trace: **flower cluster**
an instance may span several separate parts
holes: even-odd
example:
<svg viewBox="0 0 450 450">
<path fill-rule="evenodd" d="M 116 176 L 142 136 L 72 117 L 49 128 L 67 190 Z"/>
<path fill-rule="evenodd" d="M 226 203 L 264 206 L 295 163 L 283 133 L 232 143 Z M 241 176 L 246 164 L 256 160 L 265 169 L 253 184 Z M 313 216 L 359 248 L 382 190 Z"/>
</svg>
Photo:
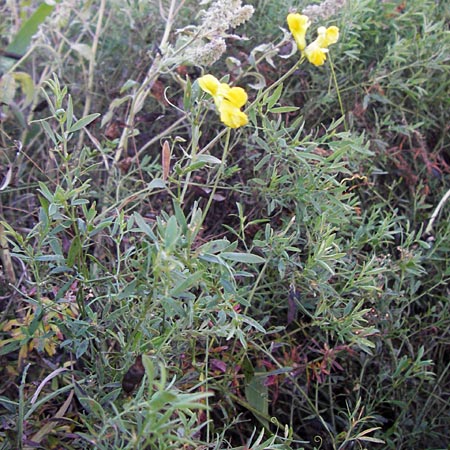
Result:
<svg viewBox="0 0 450 450">
<path fill-rule="evenodd" d="M 228 28 L 235 28 L 250 19 L 254 12 L 253 6 L 249 5 L 242 5 L 242 0 L 218 0 L 211 2 L 211 0 L 204 0 L 199 4 L 203 5 L 208 3 L 212 3 L 206 11 L 202 11 L 202 25 L 211 32 L 221 35 L 226 34 Z"/>
<path fill-rule="evenodd" d="M 346 0 L 325 0 L 319 4 L 310 5 L 304 8 L 302 13 L 309 17 L 319 19 L 327 19 L 336 13 L 340 9 L 344 7 L 346 3 Z"/>
<path fill-rule="evenodd" d="M 317 29 L 318 36 L 315 41 L 306 46 L 306 33 L 311 23 L 310 19 L 306 15 L 302 15 L 297 13 L 290 13 L 287 17 L 288 26 L 300 51 L 313 65 L 318 66 L 323 65 L 327 56 L 329 46 L 337 42 L 339 38 L 339 28 L 335 26 L 331 26 L 327 28 L 322 26 Z"/>
<path fill-rule="evenodd" d="M 198 78 L 198 83 L 201 89 L 211 95 L 213 98 L 221 120 L 225 125 L 231 128 L 238 128 L 248 123 L 248 117 L 241 109 L 247 101 L 247 94 L 243 88 L 239 87 L 231 87 L 226 83 L 222 83 L 212 75 L 208 74 Z M 311 21 L 308 16 L 296 13 L 290 13 L 287 17 L 288 27 L 292 34 L 298 48 L 306 59 L 315 66 L 322 66 L 326 60 L 329 46 L 337 42 L 339 38 L 339 28 L 335 26 L 331 26 L 327 28 L 320 26 L 317 31 L 318 35 L 316 39 L 308 45 L 306 41 L 306 33 L 311 24 Z M 240 1 L 235 0 L 231 0 L 235 7 L 240 7 Z M 217 12 L 213 6 L 210 11 L 213 17 Z M 224 4 L 227 0 L 222 0 L 219 4 Z M 238 18 L 238 22 L 240 23 L 242 19 Z"/>
<path fill-rule="evenodd" d="M 198 79 L 198 82 L 201 89 L 211 95 L 220 114 L 221 121 L 227 126 L 231 128 L 237 128 L 246 125 L 248 122 L 248 118 L 246 114 L 239 109 L 247 102 L 247 95 L 244 89 L 240 87 L 231 87 L 226 83 L 222 83 L 212 75 L 208 74 Z"/>
<path fill-rule="evenodd" d="M 233 29 L 244 23 L 250 19 L 254 12 L 253 6 L 249 5 L 243 5 L 241 0 L 204 0 L 198 3 L 200 7 L 208 6 L 207 10 L 200 10 L 201 23 L 197 26 L 190 26 L 178 31 L 179 37 L 175 48 L 184 48 L 182 54 L 182 58 L 186 64 L 209 66 L 215 63 L 222 55 L 226 50 L 226 39 L 229 38 L 236 40 L 242 39 L 238 34 L 229 34 L 228 30 Z"/>
</svg>

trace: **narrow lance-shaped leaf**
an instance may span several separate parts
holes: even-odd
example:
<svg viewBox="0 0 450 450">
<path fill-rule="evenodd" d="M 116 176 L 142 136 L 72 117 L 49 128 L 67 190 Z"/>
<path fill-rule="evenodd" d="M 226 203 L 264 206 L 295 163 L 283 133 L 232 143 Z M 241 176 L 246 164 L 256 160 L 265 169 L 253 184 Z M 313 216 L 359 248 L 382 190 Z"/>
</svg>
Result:
<svg viewBox="0 0 450 450">
<path fill-rule="evenodd" d="M 98 113 L 94 113 L 86 116 L 82 118 L 73 124 L 67 131 L 68 133 L 72 133 L 81 129 L 85 127 L 95 120 L 96 118 L 100 116 L 100 114 Z"/>
<path fill-rule="evenodd" d="M 265 262 L 265 259 L 257 255 L 247 253 L 229 252 L 224 252 L 219 255 L 224 259 L 229 260 L 236 262 L 247 263 L 253 263 L 260 264 Z"/>
<path fill-rule="evenodd" d="M 17 55 L 17 57 L 23 56 L 26 52 L 34 35 L 35 35 L 39 27 L 51 13 L 55 7 L 55 4 L 51 5 L 43 1 L 40 5 L 27 21 L 23 24 L 19 31 L 10 44 L 6 47 L 6 52 L 12 55 Z M 0 68 L 6 72 L 14 65 L 15 59 L 8 57 L 0 57 Z"/>
</svg>

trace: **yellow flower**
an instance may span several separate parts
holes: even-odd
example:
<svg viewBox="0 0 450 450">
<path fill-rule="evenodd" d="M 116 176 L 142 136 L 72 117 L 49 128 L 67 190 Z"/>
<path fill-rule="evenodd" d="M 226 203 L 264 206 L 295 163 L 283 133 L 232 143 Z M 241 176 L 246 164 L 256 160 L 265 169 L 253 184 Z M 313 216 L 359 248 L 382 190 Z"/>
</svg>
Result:
<svg viewBox="0 0 450 450">
<path fill-rule="evenodd" d="M 323 27 L 318 27 L 318 36 L 315 41 L 310 44 L 305 48 L 304 53 L 306 57 L 310 62 L 316 66 L 323 65 L 326 59 L 326 55 L 328 52 L 328 46 L 337 42 L 339 38 L 339 28 L 335 26 L 332 26 L 327 28 Z"/>
<path fill-rule="evenodd" d="M 306 40 L 305 38 L 306 32 L 311 23 L 309 18 L 307 16 L 296 13 L 290 13 L 287 17 L 288 26 L 300 51 L 304 50 L 306 46 Z"/>
<path fill-rule="evenodd" d="M 227 126 L 231 128 L 237 128 L 246 125 L 248 122 L 248 118 L 246 114 L 239 109 L 247 102 L 248 97 L 244 89 L 239 87 L 230 87 L 227 83 L 222 83 L 212 75 L 208 74 L 198 79 L 198 82 L 201 89 L 211 95 L 220 114 L 221 121 Z"/>
<path fill-rule="evenodd" d="M 219 88 L 221 84 L 217 78 L 212 75 L 208 74 L 198 79 L 198 82 L 202 90 L 203 90 L 211 95 L 211 96 L 216 97 L 218 93 Z"/>
</svg>

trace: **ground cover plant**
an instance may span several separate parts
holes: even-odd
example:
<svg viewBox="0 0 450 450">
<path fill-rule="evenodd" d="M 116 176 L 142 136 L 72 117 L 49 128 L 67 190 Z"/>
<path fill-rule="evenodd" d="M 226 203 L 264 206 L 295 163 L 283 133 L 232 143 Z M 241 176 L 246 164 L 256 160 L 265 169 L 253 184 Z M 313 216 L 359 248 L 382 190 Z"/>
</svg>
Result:
<svg viewBox="0 0 450 450">
<path fill-rule="evenodd" d="M 442 1 L 342 1 L 211 0 L 8 2 L 1 5 L 0 98 L 0 396 L 2 449 L 443 449 L 448 447 L 449 399 L 449 170 L 449 5 Z"/>
</svg>

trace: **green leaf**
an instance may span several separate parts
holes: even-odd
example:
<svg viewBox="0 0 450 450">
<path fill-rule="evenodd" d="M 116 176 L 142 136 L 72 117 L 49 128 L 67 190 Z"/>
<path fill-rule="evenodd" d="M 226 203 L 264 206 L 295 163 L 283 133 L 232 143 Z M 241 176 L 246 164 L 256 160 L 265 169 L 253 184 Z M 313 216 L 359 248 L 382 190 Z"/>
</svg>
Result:
<svg viewBox="0 0 450 450">
<path fill-rule="evenodd" d="M 85 127 L 95 120 L 95 119 L 99 117 L 101 115 L 98 113 L 94 113 L 86 116 L 82 118 L 73 124 L 67 131 L 68 133 L 72 133 L 81 129 Z"/>
<path fill-rule="evenodd" d="M 171 297 L 176 297 L 184 293 L 192 287 L 196 285 L 197 285 L 198 281 L 201 280 L 204 274 L 202 271 L 197 271 L 192 275 L 188 277 L 176 286 L 174 287 L 170 293 Z"/>
<path fill-rule="evenodd" d="M 230 260 L 235 262 L 248 263 L 253 263 L 258 264 L 265 263 L 265 259 L 257 255 L 247 253 L 229 252 L 225 252 L 220 254 L 220 255 L 223 259 Z"/>
<path fill-rule="evenodd" d="M 114 111 L 117 107 L 118 107 L 123 103 L 132 99 L 133 97 L 130 95 L 126 95 L 125 97 L 119 98 L 114 99 L 110 104 L 108 112 L 103 116 L 101 123 L 101 127 L 110 122 L 113 117 Z"/>
<path fill-rule="evenodd" d="M 149 237 L 154 241 L 158 240 L 150 227 L 145 221 L 145 220 L 140 214 L 136 213 L 135 212 L 133 217 L 140 231 L 141 231 Z"/>
<path fill-rule="evenodd" d="M 208 164 L 204 161 L 197 161 L 193 162 L 185 169 L 183 173 L 186 174 L 186 173 L 201 169 L 202 168 Z"/>
<path fill-rule="evenodd" d="M 139 85 L 139 83 L 134 80 L 128 79 L 122 86 L 120 89 L 120 94 L 132 88 L 140 86 Z M 127 99 L 128 98 L 123 98 L 125 99 L 119 99 L 120 102 Z"/>
<path fill-rule="evenodd" d="M 76 206 L 89 204 L 90 203 L 88 199 L 85 199 L 81 198 L 79 199 L 75 199 L 70 201 L 71 206 Z"/>
<path fill-rule="evenodd" d="M 72 125 L 73 121 L 73 104 L 71 95 L 69 95 L 68 98 L 68 104 L 66 112 L 66 125 L 68 129 L 70 129 Z"/>
<path fill-rule="evenodd" d="M 205 403 L 199 403 L 209 397 L 213 396 L 214 394 L 210 392 L 204 392 L 206 393 L 200 392 L 202 393 L 186 394 L 177 394 L 176 398 L 172 401 L 172 405 L 179 409 L 210 409 Z"/>
<path fill-rule="evenodd" d="M 252 318 L 248 316 L 240 316 L 243 318 L 243 322 L 246 323 L 262 333 L 266 333 L 266 331 L 257 321 Z"/>
<path fill-rule="evenodd" d="M 65 262 L 65 260 L 63 256 L 59 255 L 43 255 L 35 257 L 35 261 L 44 262 Z"/>
<path fill-rule="evenodd" d="M 165 245 L 166 250 L 171 250 L 178 240 L 180 236 L 180 231 L 178 226 L 177 221 L 175 216 L 171 216 L 167 222 L 166 227 L 164 239 Z"/>
<path fill-rule="evenodd" d="M 153 389 L 153 383 L 155 375 L 155 369 L 154 364 L 151 358 L 147 355 L 143 354 L 142 357 L 142 363 L 144 367 L 146 375 L 148 380 L 148 384 L 150 389 Z"/>
<path fill-rule="evenodd" d="M 79 236 L 75 236 L 72 241 L 71 245 L 68 252 L 67 260 L 66 262 L 69 267 L 73 267 L 75 264 L 78 258 L 81 254 L 82 247 L 81 242 Z"/>
<path fill-rule="evenodd" d="M 0 348 L 0 355 L 6 355 L 10 353 L 14 352 L 20 348 L 22 344 L 21 340 L 19 339 L 18 339 L 8 343 L 5 343 L 9 341 L 5 340 L 4 339 L 3 344 Z"/>
<path fill-rule="evenodd" d="M 229 250 L 230 248 L 230 243 L 228 240 L 224 239 L 219 239 L 217 240 L 213 240 L 206 243 L 201 246 L 200 246 L 198 250 L 200 254 L 216 254 L 221 252 L 228 248 Z"/>
<path fill-rule="evenodd" d="M 282 107 L 275 107 L 270 109 L 270 112 L 273 113 L 285 113 L 297 111 L 299 109 L 298 107 L 290 106 L 286 106 Z"/>
<path fill-rule="evenodd" d="M 271 96 L 264 101 L 267 102 L 267 108 L 270 110 L 278 101 L 281 95 L 283 87 L 283 83 L 281 83 L 275 90 Z"/>
<path fill-rule="evenodd" d="M 33 100 L 35 94 L 35 90 L 33 81 L 31 77 L 28 73 L 22 72 L 14 72 L 12 75 L 16 81 L 20 84 L 22 91 L 25 96 L 25 101 L 23 106 L 25 107 L 29 105 Z"/>
<path fill-rule="evenodd" d="M 163 180 L 159 178 L 155 178 L 147 185 L 147 189 L 151 190 L 154 189 L 165 189 L 166 187 L 166 182 Z"/>
<path fill-rule="evenodd" d="M 153 409 L 157 411 L 161 409 L 166 404 L 174 401 L 177 397 L 173 392 L 162 390 L 164 391 L 160 391 L 156 392 L 149 403 L 149 404 L 152 408 Z"/>
<path fill-rule="evenodd" d="M 52 141 L 55 146 L 59 145 L 58 144 L 58 141 L 56 136 L 49 124 L 45 121 L 42 121 L 41 123 L 42 127 L 47 135 Z"/>
<path fill-rule="evenodd" d="M 19 31 L 12 41 L 6 49 L 7 52 L 14 53 L 22 57 L 26 52 L 34 35 L 35 35 L 39 27 L 51 13 L 55 7 L 55 4 L 51 5 L 43 2 L 40 5 L 27 21 L 23 24 Z M 1 58 L 2 66 L 5 71 L 12 67 L 15 62 L 12 58 Z"/>
<path fill-rule="evenodd" d="M 185 111 L 190 111 L 191 107 L 192 93 L 192 85 L 189 78 L 187 78 L 184 91 L 183 102 L 183 106 Z"/>
<path fill-rule="evenodd" d="M 255 374 L 245 386 L 245 396 L 248 403 L 257 411 L 261 413 L 266 416 L 268 416 L 268 406 L 269 404 L 268 399 L 269 397 L 268 386 L 265 385 L 266 375 L 264 374 Z M 268 421 L 255 414 L 255 416 L 265 427 L 269 427 Z M 259 370 L 265 371 L 263 367 Z"/>
<path fill-rule="evenodd" d="M 78 359 L 87 351 L 89 343 L 89 340 L 85 339 L 84 338 L 76 347 L 76 352 L 75 356 L 77 360 Z"/>
<path fill-rule="evenodd" d="M 9 105 L 13 102 L 16 90 L 16 82 L 15 77 L 11 74 L 4 74 L 0 80 L 0 104 L 4 104 Z"/>
<path fill-rule="evenodd" d="M 200 162 L 210 164 L 221 164 L 222 162 L 221 160 L 211 155 L 199 155 L 196 159 L 194 163 Z"/>
<path fill-rule="evenodd" d="M 48 188 L 46 184 L 42 182 L 38 182 L 39 186 L 39 190 L 42 194 L 49 202 L 53 202 L 54 200 L 54 195 Z"/>
</svg>

